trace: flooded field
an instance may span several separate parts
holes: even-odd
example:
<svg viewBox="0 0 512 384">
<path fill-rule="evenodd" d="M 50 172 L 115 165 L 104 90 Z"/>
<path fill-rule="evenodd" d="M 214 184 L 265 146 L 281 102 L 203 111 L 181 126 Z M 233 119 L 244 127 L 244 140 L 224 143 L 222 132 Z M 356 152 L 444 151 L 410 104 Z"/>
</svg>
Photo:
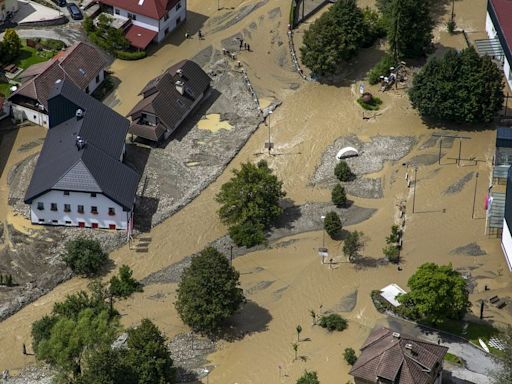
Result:
<svg viewBox="0 0 512 384">
<path fill-rule="evenodd" d="M 329 183 L 312 183 L 312 178 L 332 157 L 323 154 L 340 138 L 355 137 L 370 152 L 377 137 L 412 137 L 399 156 L 390 156 L 378 167 L 370 168 L 363 177 L 379 180 L 383 197 L 371 199 L 349 196 L 358 207 L 375 209 L 371 217 L 345 229 L 363 231 L 365 235 L 364 259 L 356 265 L 346 263 L 341 256 L 341 242 L 326 238 L 326 246 L 337 262 L 333 265 L 321 264 L 316 250 L 322 243 L 322 230 L 299 233 L 272 242 L 271 247 L 255 251 L 233 260 L 250 303 L 232 320 L 238 336 L 234 341 L 220 343 L 214 353 L 208 356 L 212 369 L 207 382 L 222 384 L 294 383 L 305 369 L 317 370 L 322 383 L 343 383 L 347 381 L 349 368 L 342 358 L 342 350 L 347 347 L 358 349 L 371 329 L 382 316 L 373 308 L 370 292 L 395 282 L 405 289 L 408 277 L 424 262 L 450 263 L 470 276 L 475 285 L 471 300 L 477 309 L 477 300 L 495 295 L 512 297 L 510 276 L 497 239 L 485 235 L 485 215 L 483 201 L 489 182 L 489 168 L 494 149 L 495 132 L 491 126 L 476 132 L 465 132 L 460 165 L 456 164 L 459 145 L 457 139 L 444 144 L 439 162 L 439 139 L 431 135 L 459 133 L 426 126 L 410 106 L 404 88 L 383 93 L 368 87 L 383 100 L 382 113 L 365 120 L 354 91 L 366 72 L 381 55 L 381 50 L 373 48 L 364 51 L 347 69 L 344 78 L 332 85 L 304 81 L 294 72 L 289 59 L 286 31 L 289 0 L 251 1 L 221 0 L 222 10 L 218 11 L 216 1 L 189 0 L 190 13 L 187 25 L 148 58 L 138 62 L 113 62 L 113 75 L 123 80 L 109 101 L 119 113 L 126 113 L 138 99 L 136 95 L 147 81 L 172 64 L 186 57 L 193 57 L 209 46 L 220 50 L 241 33 L 250 44 L 252 52 L 243 52 L 239 55 L 256 90 L 262 108 L 276 98 L 284 102 L 271 116 L 270 126 L 262 124 L 219 178 L 183 209 L 142 236 L 148 244 L 148 253 L 138 253 L 125 245 L 109 255 L 117 265 L 128 264 L 139 279 L 180 261 L 226 234 L 226 228 L 219 222 L 214 197 L 221 185 L 231 177 L 231 171 L 245 161 L 266 159 L 281 179 L 292 205 L 330 202 Z M 53 303 L 86 286 L 87 280 L 73 278 L 0 324 L 0 370 L 7 368 L 14 372 L 34 361 L 32 356 L 22 356 L 22 343 L 30 345 L 30 324 L 51 310 Z M 147 317 L 156 322 L 169 338 L 188 330 L 178 318 L 174 306 L 176 282 L 148 284 L 144 292 L 118 304 L 124 325 L 132 325 Z M 397 218 L 398 204 L 406 204 L 406 220 L 402 270 L 382 262 L 385 237 Z M 475 34 L 484 30 L 485 0 L 463 0 L 456 2 L 457 25 Z M 310 311 L 338 311 L 349 320 L 349 328 L 342 333 L 330 334 L 311 324 Z M 435 34 L 438 48 L 449 47 L 463 48 L 466 44 L 462 34 L 449 36 L 441 22 Z M 26 144 L 45 134 L 41 128 L 20 129 L 15 146 Z M 218 115 L 209 115 L 199 128 L 213 131 L 229 129 Z M 304 328 L 301 337 L 311 339 L 300 343 L 299 354 L 303 359 L 294 362 L 291 344 L 295 339 L 295 328 L 299 323 Z M 510 309 L 489 309 L 488 313 L 496 323 L 511 321 Z M 7 217 L 5 171 L 0 182 L 0 215 Z M 6 169 L 39 149 L 35 147 L 22 155 L 13 150 L 6 162 Z M 414 174 L 411 165 L 417 167 L 413 214 L 413 188 L 408 188 L 405 176 Z M 205 32 L 206 40 L 183 39 L 185 31 L 195 33 L 199 28 Z M 270 130 L 274 147 L 271 157 L 263 148 Z M 473 213 L 472 206 L 475 189 L 477 202 Z M 484 293 L 484 284 L 492 290 Z"/>
</svg>

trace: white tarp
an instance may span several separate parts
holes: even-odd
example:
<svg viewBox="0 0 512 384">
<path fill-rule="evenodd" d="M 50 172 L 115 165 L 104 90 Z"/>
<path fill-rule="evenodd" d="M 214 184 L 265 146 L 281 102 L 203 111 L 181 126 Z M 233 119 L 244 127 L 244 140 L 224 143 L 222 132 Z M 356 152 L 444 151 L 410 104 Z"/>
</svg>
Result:
<svg viewBox="0 0 512 384">
<path fill-rule="evenodd" d="M 352 147 L 344 147 L 346 148 L 342 148 L 337 154 L 336 157 L 338 160 L 350 157 L 354 157 L 359 155 L 358 150 Z"/>
<path fill-rule="evenodd" d="M 400 287 L 396 284 L 395 285 L 394 283 L 387 286 L 380 290 L 381 292 L 381 296 L 384 298 L 395 307 L 397 307 L 401 304 L 396 300 L 396 297 L 400 294 L 405 294 L 406 292 Z"/>
</svg>

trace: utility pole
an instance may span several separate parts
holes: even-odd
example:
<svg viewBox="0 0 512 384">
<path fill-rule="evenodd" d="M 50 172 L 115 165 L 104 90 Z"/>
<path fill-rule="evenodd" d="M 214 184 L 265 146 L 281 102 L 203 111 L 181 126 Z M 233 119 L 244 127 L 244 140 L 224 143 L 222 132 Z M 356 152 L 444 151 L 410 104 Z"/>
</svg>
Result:
<svg viewBox="0 0 512 384">
<path fill-rule="evenodd" d="M 474 195 L 473 199 L 472 214 L 472 219 L 474 219 L 474 215 L 475 205 L 476 200 L 477 186 L 479 174 L 480 173 L 476 172 L 475 182 Z"/>
<path fill-rule="evenodd" d="M 413 196 L 413 200 L 412 213 L 415 213 L 415 198 L 416 194 L 417 180 L 417 166 L 415 166 L 414 171 L 414 185 Z"/>
<path fill-rule="evenodd" d="M 268 143 L 266 143 L 266 148 L 267 146 L 269 155 L 271 154 L 271 150 L 273 146 L 272 142 L 271 141 L 271 119 L 272 111 L 269 111 L 268 114 Z"/>
<path fill-rule="evenodd" d="M 444 138 L 440 137 L 439 147 L 439 151 L 438 164 L 441 165 L 441 159 L 442 143 L 442 139 Z"/>
<path fill-rule="evenodd" d="M 220 10 L 220 0 L 218 0 L 218 10 Z"/>
<path fill-rule="evenodd" d="M 461 151 L 462 141 L 463 140 L 459 139 L 459 150 L 457 163 L 459 167 L 460 165 L 461 155 Z"/>
</svg>

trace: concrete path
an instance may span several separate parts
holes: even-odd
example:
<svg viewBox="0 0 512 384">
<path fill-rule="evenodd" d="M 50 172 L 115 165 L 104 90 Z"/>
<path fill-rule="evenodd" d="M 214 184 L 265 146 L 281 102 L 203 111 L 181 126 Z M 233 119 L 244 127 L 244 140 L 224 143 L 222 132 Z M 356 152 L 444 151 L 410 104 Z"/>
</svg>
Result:
<svg viewBox="0 0 512 384">
<path fill-rule="evenodd" d="M 63 41 L 68 46 L 77 41 L 84 41 L 85 39 L 84 33 L 80 29 L 78 24 L 73 24 L 69 23 L 61 26 L 52 26 L 36 28 L 16 28 L 16 32 L 22 39 L 31 38 L 55 39 Z M 0 38 L 3 38 L 3 33 L 0 33 Z"/>
<path fill-rule="evenodd" d="M 465 369 L 456 367 L 452 368 L 446 368 L 457 378 L 480 384 L 487 384 L 491 381 L 488 379 L 489 373 L 498 369 L 499 365 L 498 361 L 484 351 L 470 343 L 466 342 L 461 339 L 442 332 L 438 332 L 398 318 L 389 317 L 379 322 L 379 325 L 388 327 L 398 332 L 414 337 L 436 343 L 440 340 L 440 344 L 449 348 L 449 352 L 463 359 L 465 363 Z"/>
<path fill-rule="evenodd" d="M 62 12 L 56 10 L 37 3 L 24 0 L 18 0 L 19 10 L 14 14 L 13 21 L 19 24 L 22 23 L 44 21 L 53 20 L 57 19 L 62 16 Z"/>
</svg>

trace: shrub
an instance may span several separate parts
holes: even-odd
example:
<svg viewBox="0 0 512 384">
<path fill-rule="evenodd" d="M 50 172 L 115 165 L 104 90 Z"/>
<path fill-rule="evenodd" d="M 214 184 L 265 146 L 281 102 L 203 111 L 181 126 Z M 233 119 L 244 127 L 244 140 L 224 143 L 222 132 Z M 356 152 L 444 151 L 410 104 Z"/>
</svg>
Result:
<svg viewBox="0 0 512 384">
<path fill-rule="evenodd" d="M 319 379 L 318 381 L 317 373 L 314 371 L 305 371 L 305 372 L 302 377 L 301 377 L 297 380 L 297 384 L 320 384 Z"/>
<path fill-rule="evenodd" d="M 377 39 L 386 36 L 386 31 L 384 21 L 378 12 L 367 6 L 362 10 L 363 14 L 363 21 L 365 28 L 364 36 L 362 44 L 362 47 L 366 48 L 372 46 Z"/>
<path fill-rule="evenodd" d="M 208 334 L 214 333 L 222 326 L 224 322 L 236 312 L 245 301 L 242 290 L 239 286 L 239 274 L 229 263 L 226 257 L 214 248 L 210 247 L 205 249 L 198 255 L 193 257 L 190 265 L 183 273 L 178 288 L 177 300 L 175 306 L 182 320 L 194 330 Z"/>
<path fill-rule="evenodd" d="M 358 231 L 352 231 L 354 232 L 349 232 L 344 241 L 343 248 L 342 248 L 344 255 L 348 258 L 350 262 L 354 262 L 359 256 L 359 254 L 364 245 L 363 238 L 363 233 Z"/>
<path fill-rule="evenodd" d="M 391 232 L 390 236 L 386 237 L 386 243 L 389 244 L 394 244 L 398 242 L 402 233 L 398 225 L 392 225 L 391 230 Z"/>
<path fill-rule="evenodd" d="M 333 204 L 334 204 L 339 207 L 343 207 L 346 206 L 347 202 L 347 198 L 345 190 L 343 186 L 339 184 L 337 184 L 333 189 L 331 193 L 331 197 Z"/>
<path fill-rule="evenodd" d="M 86 16 L 84 19 L 84 21 L 82 23 L 83 28 L 86 33 L 86 34 L 90 34 L 90 33 L 95 31 L 95 28 L 92 17 Z"/>
<path fill-rule="evenodd" d="M 330 332 L 337 330 L 335 331 L 342 331 L 346 329 L 348 324 L 347 323 L 347 322 L 344 318 L 337 314 L 330 314 L 328 315 L 322 315 L 320 319 L 319 324 L 321 327 L 325 328 Z"/>
<path fill-rule="evenodd" d="M 456 29 L 456 24 L 455 20 L 449 20 L 447 23 L 447 29 L 450 34 L 454 34 Z"/>
<path fill-rule="evenodd" d="M 390 73 L 390 67 L 395 66 L 396 62 L 391 56 L 386 54 L 380 60 L 368 73 L 368 80 L 370 84 L 374 85 L 380 82 L 380 76 L 388 76 Z"/>
<path fill-rule="evenodd" d="M 332 239 L 334 237 L 338 234 L 339 234 L 342 229 L 342 225 L 341 220 L 339 216 L 336 212 L 332 211 L 326 214 L 324 221 L 324 229 Z"/>
<path fill-rule="evenodd" d="M 372 97 L 370 101 L 369 102 L 365 102 L 362 96 L 357 99 L 358 104 L 363 108 L 367 110 L 377 110 L 379 109 L 382 102 L 380 98 L 376 97 Z"/>
<path fill-rule="evenodd" d="M 334 173 L 338 180 L 342 181 L 343 182 L 347 182 L 352 181 L 355 177 L 346 161 L 342 160 L 340 160 L 336 166 L 334 172 Z"/>
<path fill-rule="evenodd" d="M 53 39 L 45 39 L 47 40 L 42 40 L 41 45 L 48 50 L 59 51 L 65 48 L 66 47 L 65 43 L 59 40 Z"/>
<path fill-rule="evenodd" d="M 383 248 L 383 253 L 386 257 L 390 263 L 398 263 L 400 258 L 400 252 L 399 248 L 395 245 L 387 245 L 387 246 Z"/>
<path fill-rule="evenodd" d="M 353 348 L 345 348 L 344 353 L 344 358 L 346 362 L 350 365 L 354 365 L 357 360 L 357 357 L 355 352 Z"/>
<path fill-rule="evenodd" d="M 134 60 L 138 60 L 142 59 L 146 57 L 146 52 L 142 50 L 143 51 L 126 51 L 116 50 L 115 53 L 116 57 L 122 60 L 128 60 L 126 61 Z"/>
<path fill-rule="evenodd" d="M 102 249 L 100 244 L 97 240 L 93 240 L 84 238 L 79 238 L 67 242 L 65 248 L 66 250 L 63 259 L 68 266 L 72 269 L 72 271 L 80 275 L 88 276 L 92 276 L 98 273 L 103 265 L 106 263 L 108 256 Z"/>
<path fill-rule="evenodd" d="M 118 276 L 113 276 L 110 281 L 110 292 L 112 296 L 126 298 L 135 292 L 142 292 L 142 284 L 132 277 L 133 272 L 128 265 L 122 265 L 119 270 Z"/>
</svg>

